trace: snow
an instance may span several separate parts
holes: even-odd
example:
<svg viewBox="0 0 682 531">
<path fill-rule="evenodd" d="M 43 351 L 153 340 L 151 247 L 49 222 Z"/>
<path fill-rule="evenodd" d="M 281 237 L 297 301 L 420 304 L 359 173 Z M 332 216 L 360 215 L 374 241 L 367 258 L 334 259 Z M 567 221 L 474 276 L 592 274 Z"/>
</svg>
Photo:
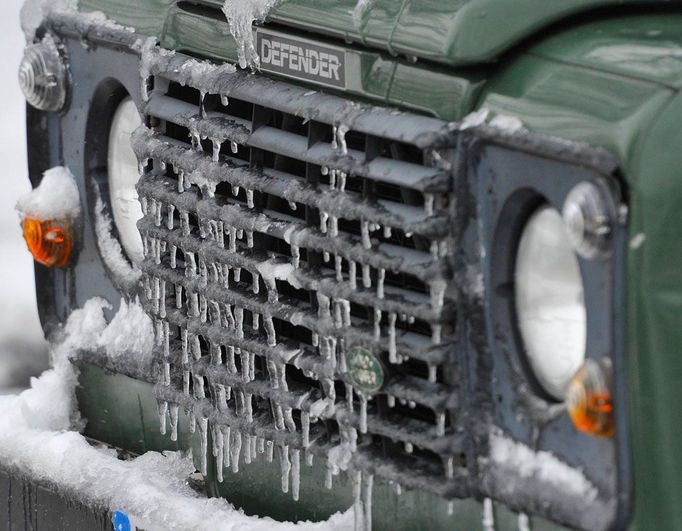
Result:
<svg viewBox="0 0 682 531">
<path fill-rule="evenodd" d="M 152 321 L 137 300 L 129 303 L 122 301 L 119 311 L 99 338 L 98 343 L 106 352 L 108 356 L 115 360 L 128 355 L 134 355 L 136 359 L 148 360 L 152 358 L 154 343 L 154 330 Z"/>
<path fill-rule="evenodd" d="M 0 396 L 0 461 L 6 467 L 20 470 L 31 477 L 54 486 L 62 492 L 86 503 L 126 512 L 139 527 L 150 530 L 293 530 L 339 530 L 352 529 L 352 511 L 334 516 L 327 522 L 298 524 L 276 522 L 270 519 L 246 516 L 223 499 L 208 499 L 199 495 L 188 486 L 187 477 L 195 471 L 190 456 L 172 452 L 162 453 L 149 452 L 138 458 L 126 461 L 119 460 L 113 450 L 93 447 L 85 438 L 73 430 L 81 425 L 75 406 L 74 392 L 78 374 L 69 360 L 77 350 L 96 348 L 113 336 L 137 333 L 139 311 L 136 304 L 124 304 L 108 326 L 102 311 L 110 305 L 102 299 L 91 299 L 83 308 L 73 312 L 65 325 L 60 341 L 52 347 L 54 367 L 31 382 L 31 388 L 16 396 Z"/>
<path fill-rule="evenodd" d="M 487 124 L 507 133 L 512 133 L 523 129 L 523 123 L 519 118 L 512 116 L 497 114 L 486 108 L 482 108 L 469 114 L 463 118 L 459 125 L 459 130 L 463 131 L 472 128 L 482 125 Z"/>
<path fill-rule="evenodd" d="M 230 27 L 230 31 L 238 46 L 239 63 L 242 68 L 250 66 L 258 69 L 260 62 L 257 51 L 254 45 L 252 27 L 253 23 L 257 21 L 264 21 L 271 9 L 277 4 L 279 0 L 225 0 L 222 10 L 226 17 Z"/>
<path fill-rule="evenodd" d="M 69 169 L 61 166 L 46 171 L 38 187 L 21 197 L 17 203 L 16 208 L 24 217 L 34 217 L 41 220 L 72 219 L 79 217 L 81 208 L 78 188 L 75 179 Z"/>
<path fill-rule="evenodd" d="M 0 75 L 0 99 L 3 103 L 0 133 L 0 156 L 3 162 L 2 194 L 0 194 L 0 248 L 2 252 L 0 263 L 0 276 L 3 280 L 3 295 L 0 299 L 0 394 L 24 388 L 28 385 L 30 377 L 43 371 L 48 365 L 47 348 L 37 314 L 35 292 L 33 262 L 24 242 L 14 207 L 19 197 L 31 190 L 27 174 L 25 123 L 25 102 L 16 80 L 16 75 L 26 41 L 18 21 L 22 0 L 3 0 L 3 16 L 0 22 L 0 44 L 3 50 L 4 67 Z"/>
<path fill-rule="evenodd" d="M 112 220 L 106 209 L 104 204 L 98 192 L 95 210 L 95 230 L 101 255 L 104 262 L 117 279 L 129 287 L 135 285 L 141 278 L 141 271 L 126 259 L 120 243 L 114 236 L 112 232 Z"/>
<path fill-rule="evenodd" d="M 32 40 L 35 32 L 49 12 L 64 11 L 73 11 L 78 9 L 78 0 L 26 0 L 21 10 L 20 14 L 21 26 L 28 41 Z"/>
<path fill-rule="evenodd" d="M 508 471 L 511 477 L 516 477 L 545 485 L 552 485 L 567 495 L 579 497 L 587 504 L 597 499 L 598 492 L 581 471 L 562 462 L 549 452 L 543 451 L 536 451 L 521 443 L 507 437 L 498 429 L 492 431 L 490 438 L 491 460 L 498 473 Z"/>
</svg>

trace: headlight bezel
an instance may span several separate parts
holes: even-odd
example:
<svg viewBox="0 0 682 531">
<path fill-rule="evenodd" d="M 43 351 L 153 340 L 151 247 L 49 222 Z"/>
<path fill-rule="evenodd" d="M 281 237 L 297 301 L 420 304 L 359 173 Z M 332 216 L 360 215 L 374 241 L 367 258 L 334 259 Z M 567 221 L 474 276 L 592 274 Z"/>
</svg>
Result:
<svg viewBox="0 0 682 531">
<path fill-rule="evenodd" d="M 626 522 L 629 506 L 630 479 L 626 381 L 624 377 L 625 295 L 625 259 L 627 248 L 627 212 L 621 191 L 624 182 L 616 161 L 606 152 L 522 130 L 510 132 L 483 125 L 466 132 L 460 142 L 467 160 L 463 174 L 456 177 L 455 193 L 469 197 L 466 202 L 460 201 L 460 221 L 465 227 L 460 236 L 464 250 L 457 267 L 469 277 L 481 275 L 483 290 L 464 287 L 459 311 L 465 313 L 468 372 L 471 382 L 468 392 L 478 400 L 479 415 L 513 439 L 539 452 L 547 452 L 584 473 L 599 486 L 600 497 L 616 502 L 603 515 L 610 522 Z M 614 207 L 609 251 L 591 259 L 578 256 L 584 285 L 587 320 L 586 359 L 605 357 L 612 361 L 614 418 L 617 429 L 613 438 L 596 438 L 576 431 L 564 404 L 548 398 L 535 383 L 527 366 L 514 308 L 514 277 L 517 246 L 525 223 L 540 205 L 549 204 L 560 212 L 571 190 L 584 180 L 593 183 L 607 194 Z M 562 492 L 562 509 L 553 503 L 559 498 L 539 490 L 536 481 L 526 486 L 519 485 L 512 497 L 493 489 L 493 495 L 515 500 L 525 496 L 533 500 L 543 499 L 554 514 L 571 522 L 584 499 L 569 500 Z M 482 449 L 474 453 L 485 460 L 487 438 L 482 436 L 473 442 Z M 505 475 L 504 482 L 514 480 Z"/>
</svg>

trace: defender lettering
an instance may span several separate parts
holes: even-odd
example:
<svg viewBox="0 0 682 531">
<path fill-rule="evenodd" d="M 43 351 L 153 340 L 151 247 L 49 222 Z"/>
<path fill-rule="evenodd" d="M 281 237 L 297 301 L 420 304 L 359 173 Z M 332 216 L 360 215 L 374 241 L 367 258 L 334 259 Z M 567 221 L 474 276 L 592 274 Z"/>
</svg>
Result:
<svg viewBox="0 0 682 531">
<path fill-rule="evenodd" d="M 345 50 L 320 45 L 304 40 L 299 40 L 262 30 L 257 31 L 257 45 L 262 70 L 302 79 L 336 87 L 345 88 Z"/>
</svg>

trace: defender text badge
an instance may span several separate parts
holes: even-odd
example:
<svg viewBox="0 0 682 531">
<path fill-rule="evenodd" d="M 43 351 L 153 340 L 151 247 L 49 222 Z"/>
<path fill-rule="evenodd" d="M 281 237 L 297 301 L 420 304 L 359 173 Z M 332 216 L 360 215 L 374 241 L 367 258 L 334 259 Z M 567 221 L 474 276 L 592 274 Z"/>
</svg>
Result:
<svg viewBox="0 0 682 531">
<path fill-rule="evenodd" d="M 343 49 L 281 34 L 258 28 L 256 32 L 256 42 L 262 70 L 337 88 L 346 88 L 346 55 Z"/>
</svg>

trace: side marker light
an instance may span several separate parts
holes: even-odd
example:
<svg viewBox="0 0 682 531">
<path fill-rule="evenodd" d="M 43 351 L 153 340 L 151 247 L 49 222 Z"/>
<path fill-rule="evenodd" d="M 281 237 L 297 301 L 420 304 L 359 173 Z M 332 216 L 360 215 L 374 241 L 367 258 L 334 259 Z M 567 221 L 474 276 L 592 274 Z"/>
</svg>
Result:
<svg viewBox="0 0 682 531">
<path fill-rule="evenodd" d="M 611 365 L 610 360 L 603 358 L 598 360 L 588 359 L 576 373 L 569 384 L 566 397 L 566 404 L 571 418 L 576 429 L 586 434 L 598 437 L 612 437 L 615 431 L 612 396 L 611 391 Z"/>
</svg>

